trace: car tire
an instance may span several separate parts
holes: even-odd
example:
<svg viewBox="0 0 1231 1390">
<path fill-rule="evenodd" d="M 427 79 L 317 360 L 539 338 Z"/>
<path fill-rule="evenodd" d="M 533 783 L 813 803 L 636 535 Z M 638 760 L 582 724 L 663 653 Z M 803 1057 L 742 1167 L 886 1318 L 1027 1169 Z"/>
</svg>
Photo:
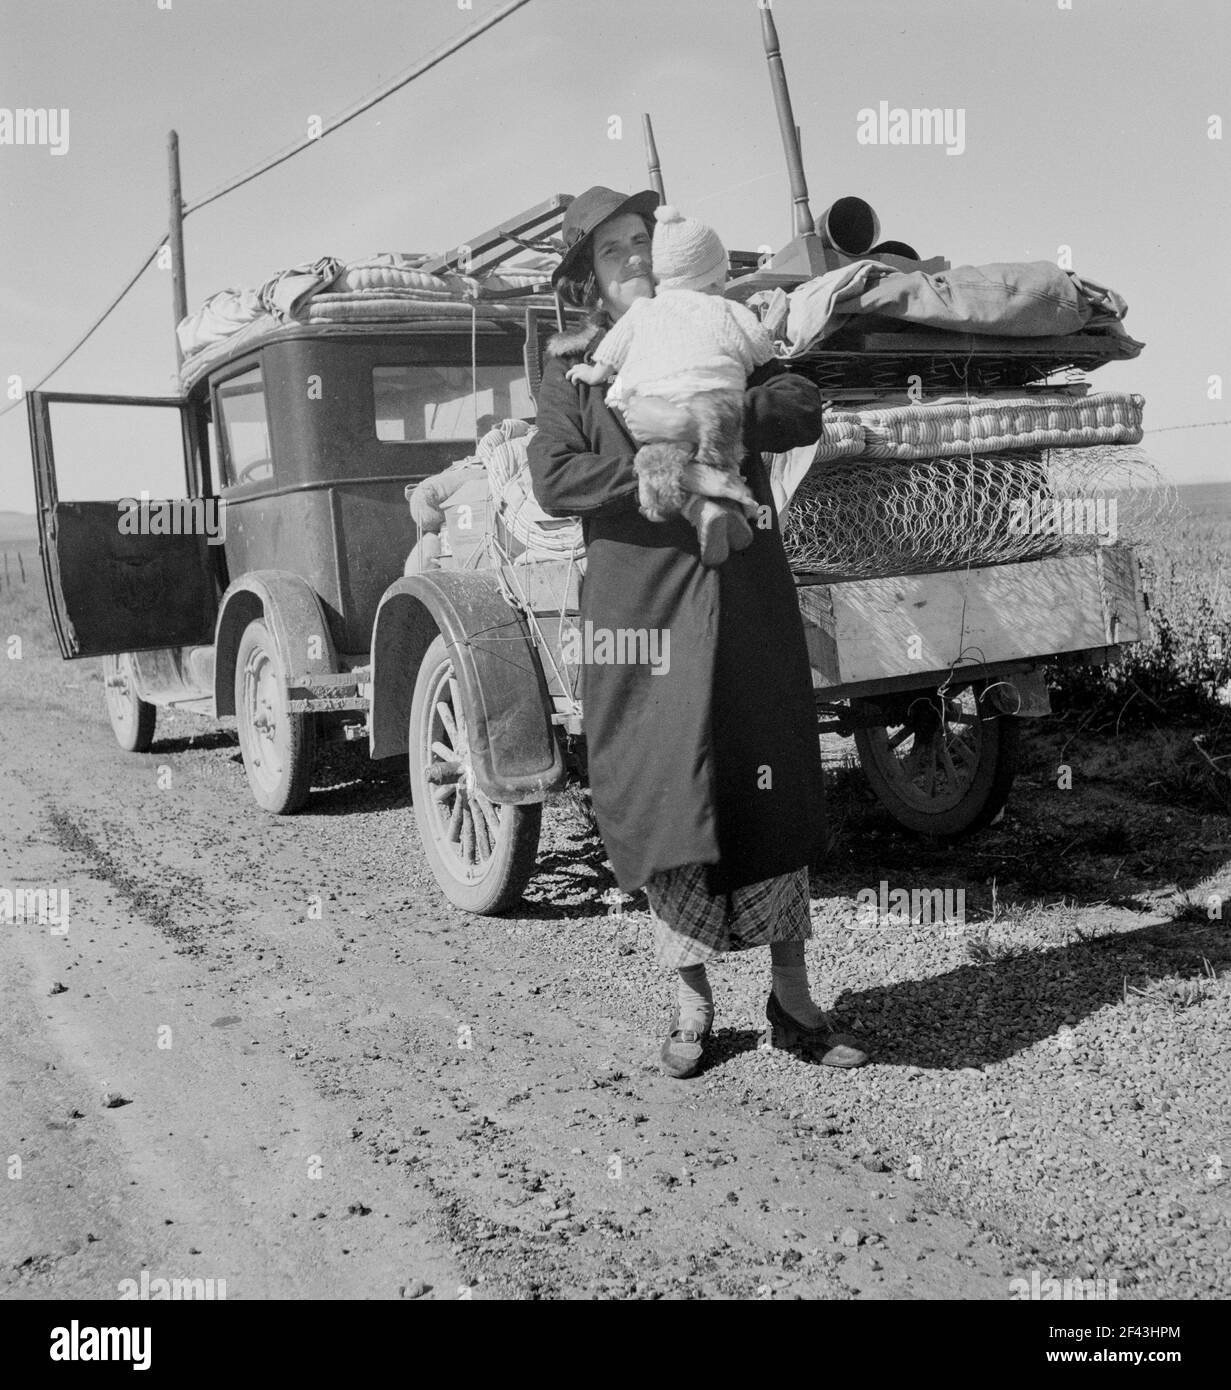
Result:
<svg viewBox="0 0 1231 1390">
<path fill-rule="evenodd" d="M 157 707 L 141 699 L 138 693 L 132 659 L 128 652 L 103 657 L 103 675 L 105 700 L 110 723 L 119 746 L 127 752 L 147 752 L 152 744 L 157 718 Z"/>
<path fill-rule="evenodd" d="M 300 809 L 308 797 L 315 760 L 316 732 L 314 715 L 289 712 L 286 675 L 276 647 L 263 620 L 249 622 L 240 640 L 235 669 L 235 707 L 240 746 L 248 781 L 258 805 L 275 815 L 290 814 Z"/>
<path fill-rule="evenodd" d="M 987 827 L 1007 803 L 1018 765 L 1020 719 L 999 713 L 983 698 L 986 681 L 953 688 L 943 702 L 936 689 L 915 691 L 911 721 L 855 728 L 854 735 L 861 767 L 876 797 L 900 825 L 911 831 L 955 840 Z M 875 711 L 874 696 L 851 702 Z M 924 770 L 932 773 L 926 788 L 921 786 Z M 938 773 L 943 786 L 935 788 Z M 961 748 L 956 762 L 951 754 Z"/>
<path fill-rule="evenodd" d="M 437 881 L 449 900 L 463 910 L 480 915 L 498 915 L 517 903 L 535 870 L 541 825 L 542 803 L 516 805 L 493 802 L 476 787 L 470 761 L 465 711 L 448 646 L 440 635 L 427 648 L 416 677 L 409 728 L 409 774 L 415 815 L 425 853 Z"/>
</svg>

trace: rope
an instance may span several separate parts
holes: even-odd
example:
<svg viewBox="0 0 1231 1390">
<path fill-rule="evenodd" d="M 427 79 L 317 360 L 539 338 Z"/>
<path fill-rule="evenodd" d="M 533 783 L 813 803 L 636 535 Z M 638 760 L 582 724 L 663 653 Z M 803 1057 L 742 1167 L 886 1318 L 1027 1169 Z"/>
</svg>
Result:
<svg viewBox="0 0 1231 1390">
<path fill-rule="evenodd" d="M 956 668 L 965 657 L 964 628 L 969 590 L 969 577 L 973 554 L 973 516 L 969 515 L 965 531 L 967 543 L 958 640 L 958 651 L 950 665 L 947 673 L 937 690 L 939 709 L 943 729 L 945 718 L 945 695 L 953 680 Z M 974 356 L 971 350 L 963 364 L 963 384 L 966 406 L 969 416 L 973 418 L 973 410 L 969 387 L 969 368 Z M 972 475 L 975 464 L 974 441 L 972 436 L 968 442 L 968 459 Z M 967 494 L 968 513 L 973 513 L 974 491 L 972 487 Z"/>
<path fill-rule="evenodd" d="M 471 301 L 471 358 L 472 380 L 472 410 L 475 447 L 477 452 L 479 441 L 479 420 L 477 400 L 477 313 L 474 301 Z"/>
<path fill-rule="evenodd" d="M 571 704 L 570 715 L 581 715 L 581 706 L 575 690 L 579 672 L 575 673 L 573 681 L 567 680 L 556 662 L 552 645 L 547 639 L 517 574 L 517 569 L 507 551 L 495 535 L 489 535 L 492 547 L 502 561 L 497 574 L 498 587 L 506 601 L 523 615 L 530 629 L 536 649 L 541 658 L 545 657 L 562 690 L 566 690 Z M 570 568 L 560 606 L 559 615 L 562 621 L 567 615 L 565 604 L 574 561 L 570 559 Z"/>
</svg>

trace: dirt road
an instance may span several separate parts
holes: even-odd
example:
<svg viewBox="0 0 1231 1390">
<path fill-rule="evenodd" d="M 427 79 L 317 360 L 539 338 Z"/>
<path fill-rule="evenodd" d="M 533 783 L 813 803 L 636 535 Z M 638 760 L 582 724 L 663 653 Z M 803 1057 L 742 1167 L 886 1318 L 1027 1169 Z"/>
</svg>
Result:
<svg viewBox="0 0 1231 1390">
<path fill-rule="evenodd" d="M 338 759 L 299 817 L 272 819 L 252 804 L 232 731 L 164 711 L 149 755 L 121 754 L 106 723 L 97 666 L 34 653 L 0 664 L 5 796 L 0 801 L 0 885 L 68 893 L 67 931 L 46 920 L 5 922 L 0 950 L 3 1152 L 10 1180 L 0 1183 L 0 1295 L 110 1297 L 139 1277 L 225 1281 L 225 1297 L 763 1297 L 1008 1299 L 1015 1276 L 1118 1273 L 1122 1297 L 1163 1292 L 1199 1296 L 1226 1275 L 1227 1189 L 1200 1165 L 1226 1139 L 1219 1094 L 1179 1103 L 1188 1129 L 1180 1152 L 1163 1154 L 1166 1182 L 1134 1176 L 1140 1125 L 1156 1114 L 1151 1094 L 1130 1105 L 1120 1077 L 1100 1083 L 1080 1027 L 1116 1006 L 1052 922 L 1023 927 L 1024 955 L 925 932 L 868 947 L 850 945 L 851 882 L 873 882 L 901 847 L 872 808 L 840 803 L 833 881 L 814 883 L 817 935 L 809 956 L 826 993 L 876 1050 L 876 1066 L 844 1074 L 757 1047 L 769 962 L 750 952 L 717 974 L 720 1037 L 713 1065 L 691 1083 L 662 1078 L 655 1061 L 672 989 L 650 960 L 640 913 L 613 920 L 599 896 L 610 884 L 597 843 L 567 806 L 548 811 L 541 872 L 523 909 L 500 921 L 463 916 L 436 889 L 417 843 L 404 778 L 371 776 Z M 1227 818 L 1175 812 L 1210 853 L 1186 867 L 1176 893 L 1227 864 Z M 1067 1168 L 1063 1123 L 1105 1102 L 1116 1123 Z M 1100 908 L 1103 930 L 1123 944 L 1175 913 L 1141 904 Z M 964 873 L 973 897 L 997 866 L 945 851 L 928 873 Z M 1225 938 L 1195 922 L 1177 940 L 1225 968 Z M 1201 1032 L 1227 1004 L 1220 979 L 1179 1022 Z M 1013 1031 L 996 1016 L 1018 968 L 1030 972 Z M 1115 1186 L 1114 1220 L 1083 1192 Z M 1161 1262 L 1159 1233 L 1192 1233 Z M 1167 1056 L 1173 1035 L 1155 1032 L 1145 1058 Z M 1070 982 L 1053 996 L 1040 984 L 1051 968 Z M 1079 1044 L 1059 1056 L 1070 1013 Z M 1047 1164 L 1046 1139 L 1058 1141 L 1061 1166 Z M 1178 1037 L 1185 1058 L 1209 1043 Z M 1144 1199 L 1134 1233 L 1131 1189 Z"/>
</svg>

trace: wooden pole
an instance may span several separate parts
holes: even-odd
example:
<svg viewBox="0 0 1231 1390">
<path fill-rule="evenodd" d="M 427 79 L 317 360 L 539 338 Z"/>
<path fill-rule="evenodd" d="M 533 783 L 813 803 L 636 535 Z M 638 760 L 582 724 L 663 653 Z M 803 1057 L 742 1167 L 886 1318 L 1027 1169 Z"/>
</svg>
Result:
<svg viewBox="0 0 1231 1390">
<path fill-rule="evenodd" d="M 776 28 L 770 8 L 766 5 L 760 11 L 763 42 L 769 68 L 771 84 L 787 162 L 792 198 L 795 236 L 808 236 L 815 230 L 808 202 L 808 192 L 802 165 L 799 143 Z"/>
<path fill-rule="evenodd" d="M 183 226 L 184 205 L 182 200 L 178 137 L 177 132 L 171 129 L 168 138 L 168 155 L 170 195 L 169 243 L 171 258 L 174 324 L 176 328 L 188 314 L 184 257 Z M 177 367 L 182 366 L 183 354 L 176 332 L 175 341 Z"/>
<path fill-rule="evenodd" d="M 652 187 L 658 194 L 661 201 L 665 204 L 667 200 L 660 165 L 658 153 L 654 139 L 650 115 L 643 112 L 643 129 L 645 141 L 647 165 L 650 182 Z"/>
<path fill-rule="evenodd" d="M 802 169 L 802 148 L 800 127 L 797 123 L 795 126 L 795 133 L 796 145 L 799 150 L 800 156 L 800 163 Z M 793 200 L 790 215 L 793 226 L 795 221 L 795 208 Z"/>
</svg>

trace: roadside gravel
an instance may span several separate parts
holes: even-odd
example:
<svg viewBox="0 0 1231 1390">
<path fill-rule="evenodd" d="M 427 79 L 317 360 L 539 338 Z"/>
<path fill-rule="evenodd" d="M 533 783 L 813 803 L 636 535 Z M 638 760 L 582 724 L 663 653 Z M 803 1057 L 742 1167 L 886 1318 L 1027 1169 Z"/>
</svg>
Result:
<svg viewBox="0 0 1231 1390">
<path fill-rule="evenodd" d="M 1072 893 L 1046 847 L 1066 830 L 1039 796 L 981 841 L 987 866 L 1017 873 L 993 891 L 961 849 L 923 848 L 895 832 L 850 785 L 831 799 L 860 833 L 847 839 L 824 875 L 814 875 L 809 969 L 819 1001 L 868 1046 L 874 1064 L 854 1072 L 835 1071 L 759 1047 L 770 974 L 767 952 L 740 953 L 711 969 L 718 1013 L 711 1063 L 691 1085 L 701 1094 L 786 1115 L 801 1136 L 912 1183 L 922 1204 L 959 1213 L 1002 1244 L 1014 1275 L 1114 1280 L 1122 1297 L 1223 1297 L 1231 1281 L 1231 1077 L 1231 1020 L 1226 973 L 1231 957 L 1225 921 L 1184 906 L 1186 893 L 1120 874 L 1113 896 L 1091 904 L 1088 892 Z M 579 997 L 601 1011 L 618 1001 L 655 1045 L 674 1000 L 672 980 L 653 963 L 649 922 L 642 894 L 610 916 L 600 848 L 582 836 L 581 820 L 563 808 L 545 821 L 544 844 L 561 855 L 554 875 L 539 876 L 530 892 L 544 921 L 512 928 L 574 980 Z M 892 886 L 965 887 L 965 922 L 860 925 L 854 894 L 884 879 Z M 1187 897 L 1218 892 L 1231 904 L 1231 876 L 1219 868 Z M 1146 853 L 1166 863 L 1165 847 L 1154 837 Z M 590 870 L 578 870 L 578 842 L 588 847 Z M 1227 835 L 1206 820 L 1197 833 Z"/>
</svg>

